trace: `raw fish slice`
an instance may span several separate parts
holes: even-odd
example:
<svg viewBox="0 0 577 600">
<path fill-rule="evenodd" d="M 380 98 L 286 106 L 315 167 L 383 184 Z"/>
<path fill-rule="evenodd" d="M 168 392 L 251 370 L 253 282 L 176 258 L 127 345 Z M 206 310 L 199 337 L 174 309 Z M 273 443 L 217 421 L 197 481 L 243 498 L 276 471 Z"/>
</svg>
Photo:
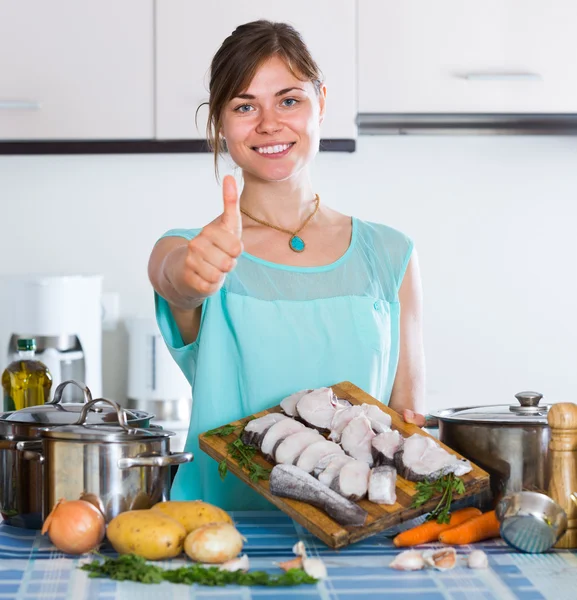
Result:
<svg viewBox="0 0 577 600">
<path fill-rule="evenodd" d="M 331 388 L 319 388 L 303 396 L 296 404 L 296 409 L 299 417 L 308 425 L 322 431 L 329 430 L 332 419 L 336 410 L 336 397 Z"/>
<path fill-rule="evenodd" d="M 274 466 L 270 475 L 270 492 L 274 495 L 293 499 L 308 503 L 325 511 L 329 516 L 342 525 L 361 526 L 365 524 L 368 514 L 359 506 L 349 501 L 318 481 L 311 475 L 292 465 L 283 464 Z"/>
<path fill-rule="evenodd" d="M 274 463 L 274 453 L 278 444 L 288 436 L 304 429 L 305 427 L 302 423 L 290 418 L 287 418 L 276 423 L 269 428 L 262 441 L 260 449 L 267 459 Z"/>
<path fill-rule="evenodd" d="M 340 442 L 342 432 L 352 419 L 363 413 L 363 407 L 356 405 L 347 408 L 339 409 L 336 411 L 331 422 L 330 429 L 331 431 L 328 438 L 336 442 Z"/>
<path fill-rule="evenodd" d="M 340 447 L 338 452 L 329 454 L 322 457 L 316 464 L 312 472 L 313 476 L 318 477 L 330 464 L 333 460 L 337 458 L 341 458 L 345 457 L 351 459 L 346 454 L 345 455 Z"/>
<path fill-rule="evenodd" d="M 323 470 L 316 475 L 319 481 L 324 484 L 330 486 L 333 481 L 345 463 L 357 460 L 345 454 L 340 455 L 333 455 L 328 464 Z"/>
<path fill-rule="evenodd" d="M 371 423 L 371 427 L 377 434 L 389 431 L 391 430 L 391 426 L 392 420 L 389 414 L 381 410 L 378 406 L 366 403 L 361 405 L 363 411 Z"/>
<path fill-rule="evenodd" d="M 393 466 L 380 466 L 372 469 L 369 476 L 368 499 L 372 502 L 379 504 L 394 505 L 396 502 L 396 485 L 397 473 Z"/>
<path fill-rule="evenodd" d="M 312 472 L 316 464 L 325 456 L 329 454 L 339 453 L 344 454 L 342 448 L 337 444 L 331 441 L 325 439 L 321 437 L 323 439 L 312 444 L 301 453 L 295 465 L 308 473 Z"/>
<path fill-rule="evenodd" d="M 282 464 L 293 464 L 303 451 L 313 443 L 324 439 L 318 431 L 314 429 L 305 428 L 305 429 L 290 435 L 282 440 L 275 450 L 275 462 Z"/>
<path fill-rule="evenodd" d="M 374 464 L 377 466 L 384 465 L 395 466 L 395 454 L 400 451 L 404 443 L 404 439 L 398 430 L 392 430 L 390 431 L 378 434 L 372 441 L 372 452 L 374 460 Z"/>
<path fill-rule="evenodd" d="M 341 434 L 341 445 L 345 452 L 354 458 L 365 462 L 372 466 L 373 461 L 371 441 L 375 436 L 369 420 L 363 413 L 350 421 Z"/>
<path fill-rule="evenodd" d="M 259 448 L 263 438 L 269 428 L 277 422 L 287 418 L 286 416 L 280 413 L 269 413 L 264 416 L 249 421 L 245 427 L 241 436 L 243 443 Z"/>
<path fill-rule="evenodd" d="M 310 389 L 302 390 L 292 394 L 285 398 L 280 402 L 280 406 L 286 415 L 293 417 L 297 415 L 296 410 L 296 405 L 301 398 L 312 391 L 314 391 Z"/>
<path fill-rule="evenodd" d="M 351 460 L 344 464 L 333 481 L 330 487 L 339 494 L 352 501 L 357 501 L 365 497 L 368 490 L 370 470 L 369 465 L 365 462 L 357 460 Z"/>
<path fill-rule="evenodd" d="M 341 398 L 336 398 L 336 402 L 335 402 L 337 410 L 350 407 L 352 404 L 351 402 L 345 399 Z"/>
<path fill-rule="evenodd" d="M 399 475 L 410 481 L 436 480 L 440 477 L 449 473 L 455 473 L 458 477 L 472 470 L 469 461 L 459 459 L 454 455 L 448 452 L 435 442 L 433 438 L 419 434 L 414 434 L 405 440 L 402 450 L 395 455 L 395 463 Z"/>
</svg>

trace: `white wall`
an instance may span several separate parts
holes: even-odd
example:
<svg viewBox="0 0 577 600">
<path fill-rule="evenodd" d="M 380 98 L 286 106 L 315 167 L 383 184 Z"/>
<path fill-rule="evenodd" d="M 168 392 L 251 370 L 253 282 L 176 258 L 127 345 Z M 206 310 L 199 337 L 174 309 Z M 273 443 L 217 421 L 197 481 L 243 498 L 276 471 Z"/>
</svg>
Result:
<svg viewBox="0 0 577 600">
<path fill-rule="evenodd" d="M 425 299 L 425 337 L 428 371 L 429 408 L 510 402 L 517 391 L 535 389 L 544 393 L 547 401 L 577 401 L 577 315 L 574 307 L 577 294 L 575 228 L 577 224 L 577 137 L 506 137 L 500 136 L 440 137 L 360 137 L 356 154 L 320 154 L 315 165 L 315 181 L 321 200 L 344 212 L 397 227 L 413 237 L 420 255 Z M 214 179 L 210 155 L 142 155 L 138 156 L 0 157 L 0 274 L 28 271 L 54 273 L 103 272 L 105 290 L 120 292 L 122 317 L 153 315 L 152 293 L 146 275 L 147 257 L 156 238 L 169 228 L 201 226 L 216 216 L 220 208 L 220 191 Z M 124 326 L 104 337 L 104 393 L 121 401 L 126 395 L 127 340 Z"/>
</svg>

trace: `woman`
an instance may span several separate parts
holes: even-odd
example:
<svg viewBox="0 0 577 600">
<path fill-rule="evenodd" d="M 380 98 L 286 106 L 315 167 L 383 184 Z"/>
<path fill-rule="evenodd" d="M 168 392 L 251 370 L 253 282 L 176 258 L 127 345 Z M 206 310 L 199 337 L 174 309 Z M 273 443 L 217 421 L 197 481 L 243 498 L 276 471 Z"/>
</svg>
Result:
<svg viewBox="0 0 577 600">
<path fill-rule="evenodd" d="M 194 452 L 195 462 L 179 467 L 172 490 L 172 499 L 202 499 L 228 509 L 272 508 L 270 504 L 233 476 L 220 481 L 216 462 L 198 450 L 198 433 L 271 407 L 293 392 L 349 380 L 417 424 L 421 424 L 424 398 L 424 364 L 421 329 L 421 289 L 417 259 L 410 238 L 387 226 L 364 222 L 330 209 L 315 193 L 309 175 L 309 166 L 318 150 L 327 92 L 319 70 L 298 33 L 287 24 L 259 21 L 240 26 L 226 39 L 212 60 L 209 109 L 209 138 L 214 147 L 215 164 L 224 146 L 242 173 L 244 185 L 240 197 L 233 177 L 223 178 L 223 214 L 201 229 L 169 231 L 157 242 L 150 257 L 149 276 L 155 291 L 157 320 L 170 351 L 192 385 L 194 402 L 186 450 Z"/>
</svg>

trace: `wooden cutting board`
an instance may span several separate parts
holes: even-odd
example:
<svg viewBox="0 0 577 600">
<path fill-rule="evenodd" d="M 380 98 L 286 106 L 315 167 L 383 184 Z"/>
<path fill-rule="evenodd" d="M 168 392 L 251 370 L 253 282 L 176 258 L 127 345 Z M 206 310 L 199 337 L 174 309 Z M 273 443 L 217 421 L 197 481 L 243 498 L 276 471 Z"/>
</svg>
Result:
<svg viewBox="0 0 577 600">
<path fill-rule="evenodd" d="M 329 546 L 335 548 L 339 548 L 368 537 L 393 526 L 419 516 L 432 510 L 438 502 L 439 498 L 434 498 L 418 508 L 411 508 L 412 499 L 416 492 L 416 483 L 397 477 L 397 502 L 393 505 L 379 505 L 366 500 L 357 502 L 369 514 L 366 524 L 361 527 L 345 527 L 333 520 L 322 510 L 304 502 L 273 496 L 269 490 L 269 482 L 262 480 L 255 482 L 250 480 L 247 471 L 239 467 L 238 463 L 227 455 L 226 445 L 239 437 L 242 427 L 252 418 L 257 418 L 271 412 L 282 412 L 279 405 L 236 421 L 232 425 L 240 426 L 235 433 L 225 437 L 199 435 L 200 448 L 218 462 L 226 459 L 229 471 L 247 484 Z M 403 436 L 407 437 L 415 433 L 431 437 L 419 427 L 404 422 L 399 414 L 385 406 L 368 394 L 350 382 L 342 382 L 331 386 L 337 397 L 345 399 L 354 404 L 374 404 L 392 416 L 392 428 L 400 431 Z M 472 464 L 473 470 L 462 478 L 465 484 L 465 494 L 459 497 L 472 496 L 489 488 L 489 474 L 477 466 Z M 258 451 L 253 461 L 270 470 L 274 465 L 268 462 Z M 463 457 L 443 444 L 439 444 L 458 457 Z"/>
</svg>

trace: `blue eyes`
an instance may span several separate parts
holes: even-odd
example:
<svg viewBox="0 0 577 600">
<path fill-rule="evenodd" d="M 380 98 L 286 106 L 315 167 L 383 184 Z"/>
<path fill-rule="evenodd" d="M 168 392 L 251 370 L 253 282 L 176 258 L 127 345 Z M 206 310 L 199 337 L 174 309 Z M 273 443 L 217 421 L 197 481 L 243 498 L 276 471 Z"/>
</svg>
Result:
<svg viewBox="0 0 577 600">
<path fill-rule="evenodd" d="M 254 107 L 249 104 L 244 104 L 235 108 L 234 111 L 242 114 L 246 114 L 253 111 Z M 287 98 L 282 101 L 281 105 L 285 107 L 290 108 L 296 106 L 301 101 L 295 98 Z"/>
</svg>

